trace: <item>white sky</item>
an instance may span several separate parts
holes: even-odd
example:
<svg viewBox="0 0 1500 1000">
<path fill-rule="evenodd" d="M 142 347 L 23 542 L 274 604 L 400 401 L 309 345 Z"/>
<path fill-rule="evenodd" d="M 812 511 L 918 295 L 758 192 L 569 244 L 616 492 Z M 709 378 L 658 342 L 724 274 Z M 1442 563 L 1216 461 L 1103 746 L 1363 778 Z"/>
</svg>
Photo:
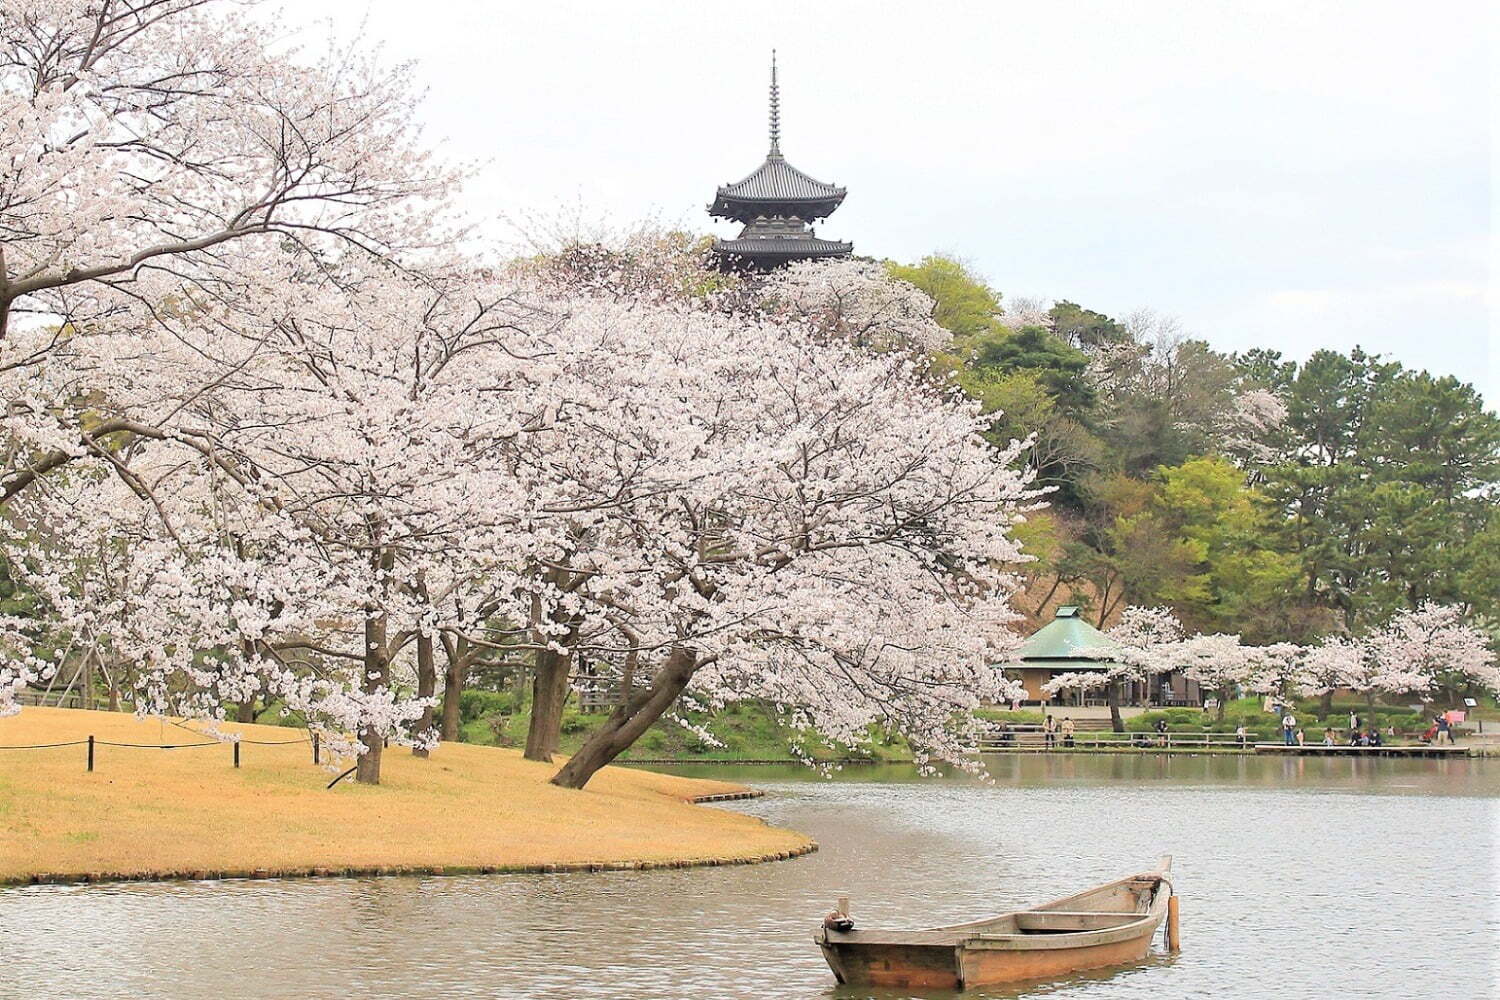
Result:
<svg viewBox="0 0 1500 1000">
<path fill-rule="evenodd" d="M 479 214 L 495 219 L 582 212 L 623 225 L 645 218 L 728 234 L 736 228 L 705 216 L 716 185 L 748 174 L 765 154 L 768 50 L 779 50 L 785 154 L 794 165 L 851 193 L 819 234 L 854 240 L 856 252 L 910 261 L 936 249 L 963 257 L 1007 296 L 1065 297 L 1117 317 L 1143 305 L 1180 318 L 1187 329 L 1226 351 L 1266 345 L 1299 360 L 1318 347 L 1367 349 L 1476 383 L 1492 404 L 1500 395 L 1500 347 L 1490 329 L 1491 200 L 1495 30 L 1484 3 L 1439 2 L 1011 2 L 605 2 L 433 0 L 305 0 L 287 9 L 294 20 L 329 17 L 341 36 L 363 28 L 394 59 L 413 59 L 430 89 L 426 110 L 433 137 L 452 155 L 486 164 L 472 195 Z"/>
</svg>

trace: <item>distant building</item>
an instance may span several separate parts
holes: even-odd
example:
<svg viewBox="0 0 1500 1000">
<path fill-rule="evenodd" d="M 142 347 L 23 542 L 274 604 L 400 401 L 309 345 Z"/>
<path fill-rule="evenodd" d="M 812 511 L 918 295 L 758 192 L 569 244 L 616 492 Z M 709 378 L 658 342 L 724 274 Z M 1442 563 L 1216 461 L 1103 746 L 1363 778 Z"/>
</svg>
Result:
<svg viewBox="0 0 1500 1000">
<path fill-rule="evenodd" d="M 714 241 L 714 249 L 726 267 L 766 270 L 797 260 L 851 255 L 853 243 L 820 239 L 810 224 L 831 215 L 845 197 L 846 189 L 816 180 L 788 163 L 780 150 L 779 92 L 774 51 L 772 55 L 770 98 L 770 148 L 765 161 L 743 180 L 717 188 L 716 198 L 707 211 L 714 217 L 741 222 L 745 227 L 736 239 Z"/>
<path fill-rule="evenodd" d="M 1041 688 L 1057 674 L 1106 670 L 1123 661 L 1124 651 L 1120 645 L 1083 619 L 1077 606 L 1058 607 L 1055 619 L 1036 631 L 1024 642 L 1015 661 L 998 666 L 1008 675 L 1020 681 L 1026 689 L 1026 703 L 1039 703 L 1044 700 L 1053 705 L 1104 704 L 1107 692 L 1101 688 L 1081 696 L 1075 691 L 1064 691 L 1048 699 Z M 1199 685 L 1174 672 L 1153 677 L 1150 683 L 1135 681 L 1121 682 L 1120 705 L 1202 705 Z"/>
</svg>

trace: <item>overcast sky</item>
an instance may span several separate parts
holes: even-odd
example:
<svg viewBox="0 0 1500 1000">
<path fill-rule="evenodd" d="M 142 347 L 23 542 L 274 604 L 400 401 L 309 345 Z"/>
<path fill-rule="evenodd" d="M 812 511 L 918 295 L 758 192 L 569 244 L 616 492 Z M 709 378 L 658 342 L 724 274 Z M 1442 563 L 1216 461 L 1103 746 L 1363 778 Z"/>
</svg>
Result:
<svg viewBox="0 0 1500 1000">
<path fill-rule="evenodd" d="M 432 134 L 452 155 L 485 163 L 473 204 L 488 219 L 582 211 L 622 225 L 647 217 L 727 234 L 736 228 L 705 216 L 716 185 L 747 175 L 765 155 L 768 52 L 780 52 L 784 153 L 795 166 L 850 193 L 819 234 L 853 241 L 858 253 L 909 261 L 936 250 L 964 257 L 1004 295 L 1070 299 L 1116 316 L 1150 306 L 1226 351 L 1265 345 L 1299 360 L 1318 347 L 1371 349 L 1416 366 L 1474 381 L 1492 404 L 1500 395 L 1500 353 L 1489 325 L 1493 26 L 1484 3 L 1154 2 L 841 3 L 441 0 L 302 0 L 293 17 L 329 16 L 341 34 L 360 26 L 394 58 L 414 60 L 430 89 L 426 110 Z"/>
</svg>

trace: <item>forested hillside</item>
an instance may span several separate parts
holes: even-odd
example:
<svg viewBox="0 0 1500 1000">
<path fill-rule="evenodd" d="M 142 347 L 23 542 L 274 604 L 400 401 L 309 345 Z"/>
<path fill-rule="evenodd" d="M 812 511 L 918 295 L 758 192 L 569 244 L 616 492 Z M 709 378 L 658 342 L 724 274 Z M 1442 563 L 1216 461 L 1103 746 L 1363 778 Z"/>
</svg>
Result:
<svg viewBox="0 0 1500 1000">
<path fill-rule="evenodd" d="M 891 272 L 935 298 L 937 320 L 953 337 L 934 362 L 995 416 L 990 434 L 998 442 L 1035 434 L 1030 460 L 1051 492 L 1051 507 L 1023 527 L 1029 549 L 1038 557 L 1022 602 L 1032 618 L 1047 617 L 1059 603 L 1082 603 L 1097 621 L 1111 622 L 1126 605 L 1170 605 L 1193 630 L 1238 632 L 1249 642 L 1306 641 L 1331 631 L 1358 630 L 1425 601 L 1453 604 L 1493 623 L 1500 603 L 1500 493 L 1500 422 L 1471 386 L 1454 377 L 1407 369 L 1397 359 L 1319 349 L 1301 364 L 1266 349 L 1228 355 L 1155 313 L 1110 317 L 1072 302 L 1008 301 L 957 260 L 932 255 L 914 265 L 887 264 Z"/>
</svg>

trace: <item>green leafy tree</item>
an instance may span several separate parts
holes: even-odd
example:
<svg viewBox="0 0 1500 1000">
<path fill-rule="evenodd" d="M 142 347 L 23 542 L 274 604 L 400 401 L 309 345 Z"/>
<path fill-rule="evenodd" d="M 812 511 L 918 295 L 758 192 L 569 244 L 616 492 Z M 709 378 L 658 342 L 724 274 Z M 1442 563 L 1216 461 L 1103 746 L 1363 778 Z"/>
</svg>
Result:
<svg viewBox="0 0 1500 1000">
<path fill-rule="evenodd" d="M 1264 490 L 1281 508 L 1284 528 L 1302 564 L 1302 586 L 1307 597 L 1336 610 L 1344 627 L 1353 631 L 1382 621 L 1399 608 L 1415 608 L 1425 601 L 1472 604 L 1475 579 L 1467 569 L 1471 547 L 1482 557 L 1500 480 L 1500 422 L 1471 387 L 1451 378 L 1436 378 L 1356 349 L 1347 354 L 1317 351 L 1289 382 L 1282 460 L 1264 469 Z"/>
<path fill-rule="evenodd" d="M 959 260 L 933 253 L 914 265 L 903 265 L 887 262 L 887 269 L 893 276 L 910 283 L 931 297 L 935 303 L 934 320 L 961 340 L 1004 332 L 999 317 L 1001 313 L 1000 295 Z"/>
</svg>

